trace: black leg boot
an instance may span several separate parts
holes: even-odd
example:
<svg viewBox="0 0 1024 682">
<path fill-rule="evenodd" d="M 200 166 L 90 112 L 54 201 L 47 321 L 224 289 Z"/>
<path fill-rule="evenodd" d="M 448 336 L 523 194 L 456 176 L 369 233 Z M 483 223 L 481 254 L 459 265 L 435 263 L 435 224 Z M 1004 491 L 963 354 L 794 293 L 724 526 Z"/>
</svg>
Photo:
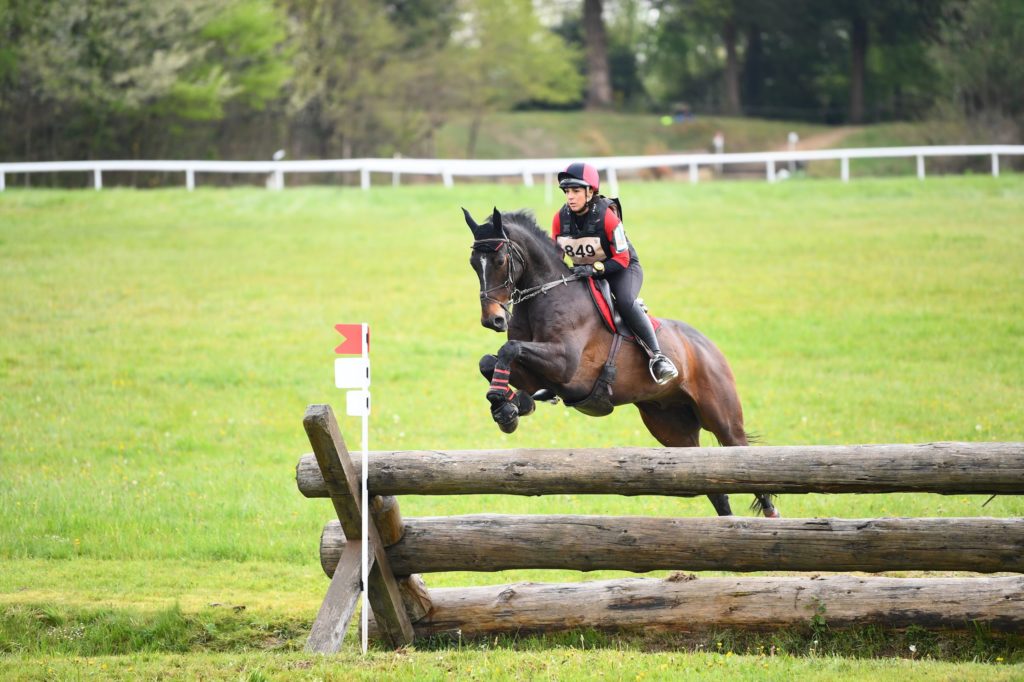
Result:
<svg viewBox="0 0 1024 682">
<path fill-rule="evenodd" d="M 654 328 L 649 318 L 642 308 L 639 302 L 635 301 L 628 311 L 619 310 L 620 314 L 630 327 L 640 342 L 648 351 L 651 357 L 649 369 L 653 378 L 658 385 L 663 384 L 678 376 L 678 371 L 670 359 L 661 353 Z"/>
</svg>

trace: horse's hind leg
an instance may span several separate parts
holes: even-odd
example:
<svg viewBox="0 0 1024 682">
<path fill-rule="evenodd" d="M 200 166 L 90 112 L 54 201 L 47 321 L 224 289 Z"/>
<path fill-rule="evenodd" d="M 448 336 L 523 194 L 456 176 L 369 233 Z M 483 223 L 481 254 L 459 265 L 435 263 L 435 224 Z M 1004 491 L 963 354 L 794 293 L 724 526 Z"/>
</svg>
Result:
<svg viewBox="0 0 1024 682">
<path fill-rule="evenodd" d="M 744 431 L 742 410 L 734 386 L 730 384 L 724 387 L 715 400 L 698 403 L 697 407 L 702 425 L 714 434 L 722 446 L 749 446 L 748 434 Z M 755 499 L 750 508 L 769 518 L 781 517 L 773 503 L 774 493 L 755 493 Z M 718 505 L 712 500 L 717 510 Z"/>
<path fill-rule="evenodd" d="M 653 436 L 665 447 L 698 447 L 700 443 L 700 422 L 691 405 L 681 404 L 670 407 L 664 407 L 649 403 L 638 403 L 637 407 L 645 425 Z M 732 516 L 728 495 L 719 493 L 707 495 L 719 516 Z"/>
</svg>

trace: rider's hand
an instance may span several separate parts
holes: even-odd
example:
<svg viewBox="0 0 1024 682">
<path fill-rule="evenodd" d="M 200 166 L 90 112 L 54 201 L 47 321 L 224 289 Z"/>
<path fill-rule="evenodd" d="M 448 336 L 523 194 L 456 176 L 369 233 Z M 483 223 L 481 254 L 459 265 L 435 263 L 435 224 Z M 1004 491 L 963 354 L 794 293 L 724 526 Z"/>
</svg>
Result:
<svg viewBox="0 0 1024 682">
<path fill-rule="evenodd" d="M 582 278 L 586 278 L 593 277 L 595 273 L 595 268 L 591 265 L 581 265 L 573 267 L 573 273 L 575 277 Z"/>
</svg>

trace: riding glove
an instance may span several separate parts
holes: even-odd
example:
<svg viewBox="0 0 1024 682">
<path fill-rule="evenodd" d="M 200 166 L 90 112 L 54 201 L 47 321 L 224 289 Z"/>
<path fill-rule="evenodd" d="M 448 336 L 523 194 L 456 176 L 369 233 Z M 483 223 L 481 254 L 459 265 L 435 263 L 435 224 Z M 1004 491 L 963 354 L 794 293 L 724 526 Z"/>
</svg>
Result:
<svg viewBox="0 0 1024 682">
<path fill-rule="evenodd" d="M 595 276 L 595 268 L 591 265 L 581 265 L 573 267 L 573 273 L 576 277 L 581 278 L 589 278 Z"/>
</svg>

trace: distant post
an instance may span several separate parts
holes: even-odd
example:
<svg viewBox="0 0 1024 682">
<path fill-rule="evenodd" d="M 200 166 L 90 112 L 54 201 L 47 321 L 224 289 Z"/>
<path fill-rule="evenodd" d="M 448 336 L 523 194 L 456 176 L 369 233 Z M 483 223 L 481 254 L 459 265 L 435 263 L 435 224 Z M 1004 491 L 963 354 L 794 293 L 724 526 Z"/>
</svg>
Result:
<svg viewBox="0 0 1024 682">
<path fill-rule="evenodd" d="M 794 152 L 799 141 L 799 135 L 794 131 L 790 131 L 787 138 L 789 151 Z M 796 164 L 795 159 L 789 159 L 789 170 L 791 175 L 795 173 L 796 169 Z"/>
<path fill-rule="evenodd" d="M 714 136 L 712 142 L 715 155 L 721 155 L 724 151 L 725 140 L 724 135 L 721 131 L 717 131 Z M 715 164 L 715 174 L 722 174 L 722 165 L 720 162 Z"/>
</svg>

